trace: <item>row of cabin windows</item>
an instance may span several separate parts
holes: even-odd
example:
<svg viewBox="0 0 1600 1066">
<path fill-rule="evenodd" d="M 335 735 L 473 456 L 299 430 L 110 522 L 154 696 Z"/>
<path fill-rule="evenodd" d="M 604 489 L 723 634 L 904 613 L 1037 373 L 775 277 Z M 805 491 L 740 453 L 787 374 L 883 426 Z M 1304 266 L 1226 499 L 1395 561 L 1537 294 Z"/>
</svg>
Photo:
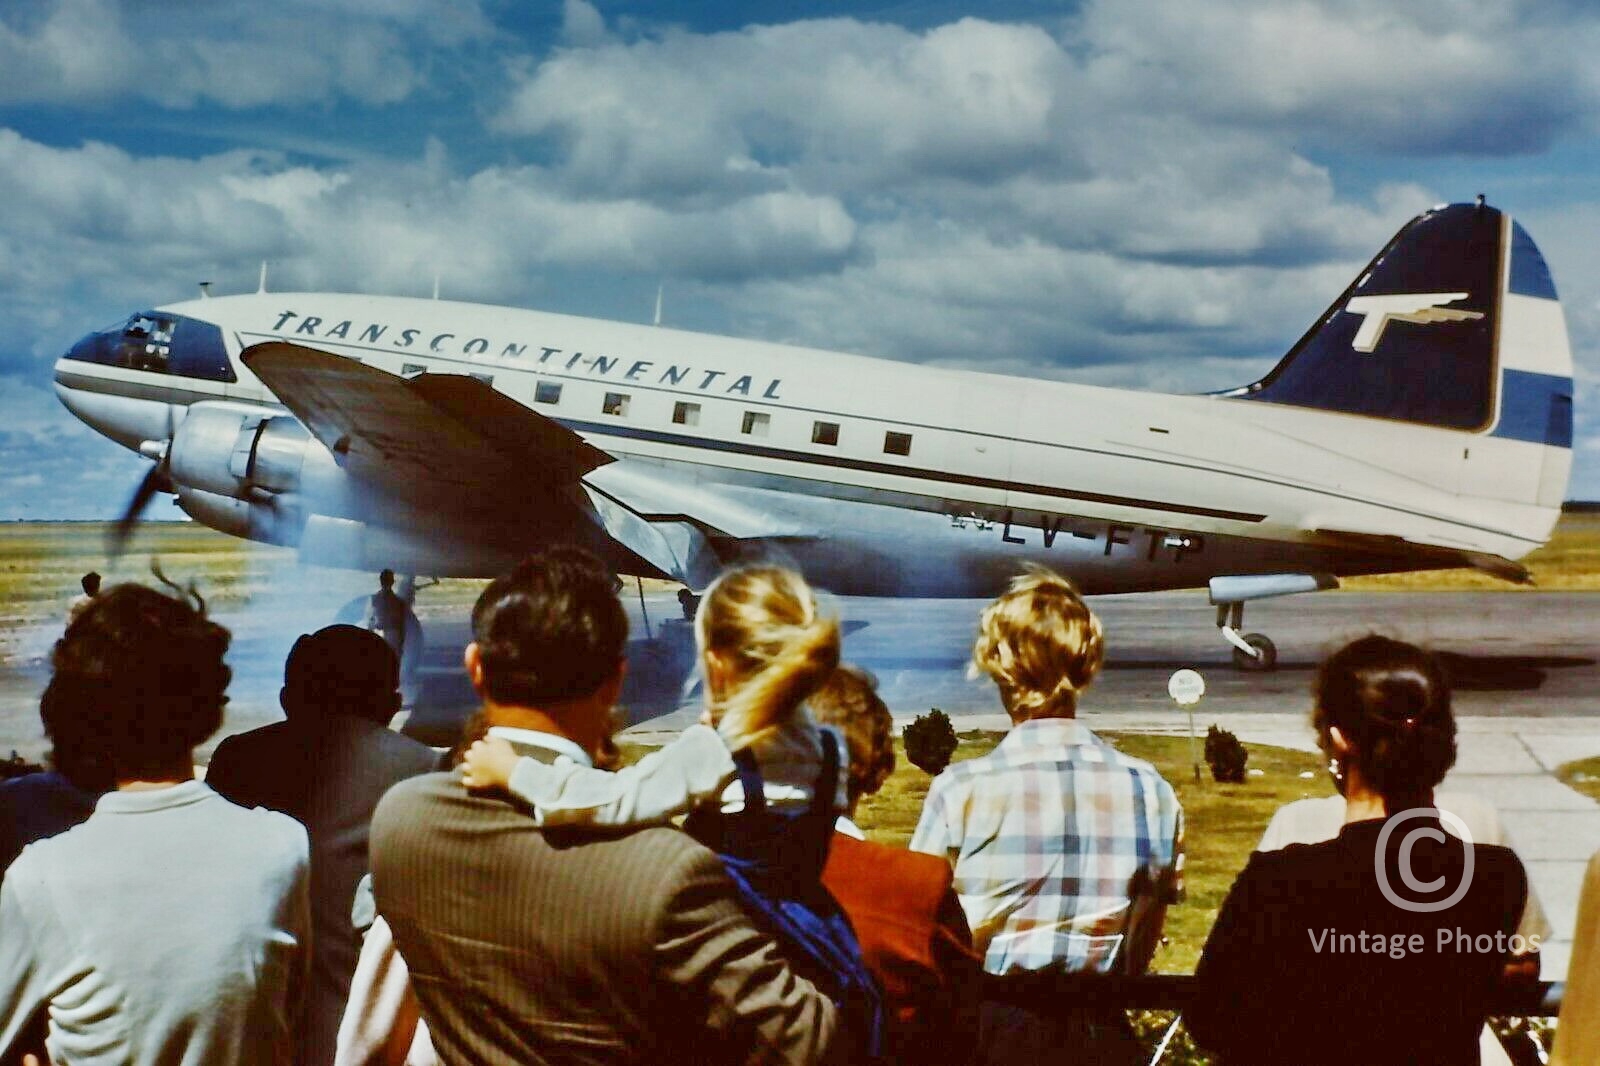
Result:
<svg viewBox="0 0 1600 1066">
<path fill-rule="evenodd" d="M 743 414 L 740 432 L 746 435 L 765 437 L 771 434 L 771 413 L 748 411 Z M 680 401 L 675 403 L 671 421 L 677 425 L 695 426 L 700 424 L 701 407 L 699 403 Z M 812 443 L 835 447 L 839 443 L 840 424 L 821 420 L 813 422 Z M 602 415 L 624 417 L 628 414 L 632 395 L 624 393 L 606 392 L 602 405 Z M 912 436 L 907 433 L 889 431 L 885 433 L 884 450 L 886 454 L 905 456 L 910 454 Z M 562 391 L 561 382 L 541 381 L 535 384 L 535 403 L 553 405 L 559 403 Z"/>
</svg>

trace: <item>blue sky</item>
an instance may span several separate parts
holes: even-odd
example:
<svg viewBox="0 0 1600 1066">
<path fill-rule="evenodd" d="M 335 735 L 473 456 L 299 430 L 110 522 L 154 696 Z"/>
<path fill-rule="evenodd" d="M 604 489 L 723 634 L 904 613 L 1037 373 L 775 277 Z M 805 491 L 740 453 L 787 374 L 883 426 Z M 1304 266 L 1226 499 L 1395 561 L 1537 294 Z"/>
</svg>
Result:
<svg viewBox="0 0 1600 1066">
<path fill-rule="evenodd" d="M 794 4 L 515 3 L 510 0 L 211 0 L 10 0 L 0 7 L 0 437 L 0 518 L 105 517 L 119 512 L 145 465 L 67 416 L 50 392 L 50 363 L 74 338 L 138 309 L 189 297 L 203 278 L 219 293 L 254 289 L 259 262 L 270 261 L 271 287 L 427 295 L 438 273 L 445 296 L 642 321 L 664 284 L 668 324 L 895 358 L 1136 388 L 1202 392 L 1260 376 L 1401 223 L 1432 204 L 1479 194 L 1520 218 L 1546 252 L 1566 309 L 1580 376 L 1573 497 L 1600 499 L 1600 67 L 1600 12 L 1572 2 L 1332 0 L 1106 0 L 1079 4 L 926 2 Z"/>
</svg>

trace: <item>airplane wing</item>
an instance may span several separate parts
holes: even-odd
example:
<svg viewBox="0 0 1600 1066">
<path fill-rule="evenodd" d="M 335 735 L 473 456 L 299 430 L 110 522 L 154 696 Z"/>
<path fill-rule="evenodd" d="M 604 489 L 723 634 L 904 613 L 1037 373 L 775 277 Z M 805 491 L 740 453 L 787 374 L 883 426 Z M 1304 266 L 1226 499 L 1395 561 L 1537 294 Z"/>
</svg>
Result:
<svg viewBox="0 0 1600 1066">
<path fill-rule="evenodd" d="M 1398 536 L 1325 529 L 1319 529 L 1314 532 L 1319 539 L 1334 542 L 1334 546 L 1416 561 L 1419 569 L 1471 568 L 1496 578 L 1516 584 L 1533 584 L 1531 574 L 1525 566 L 1502 556 L 1416 542 Z"/>
<path fill-rule="evenodd" d="M 567 428 L 469 376 L 424 374 L 408 380 L 348 358 L 293 344 L 270 342 L 249 347 L 241 359 L 355 479 L 405 504 L 436 513 L 444 509 L 502 511 L 512 504 L 570 509 L 667 576 L 701 589 L 719 572 L 733 542 L 812 536 L 792 519 L 649 462 L 616 459 Z"/>
<path fill-rule="evenodd" d="M 571 431 L 531 411 L 482 382 L 466 376 L 424 375 L 408 380 L 351 359 L 289 343 L 272 342 L 251 346 L 241 356 L 246 365 L 334 456 L 349 475 L 402 501 L 432 504 L 511 484 L 559 490 L 613 458 Z"/>
</svg>

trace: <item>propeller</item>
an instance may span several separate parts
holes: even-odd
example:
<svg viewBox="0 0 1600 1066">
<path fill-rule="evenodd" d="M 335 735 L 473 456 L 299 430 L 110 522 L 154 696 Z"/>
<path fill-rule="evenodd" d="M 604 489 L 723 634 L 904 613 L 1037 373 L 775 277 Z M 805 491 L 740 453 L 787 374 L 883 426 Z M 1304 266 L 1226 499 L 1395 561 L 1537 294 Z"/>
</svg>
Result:
<svg viewBox="0 0 1600 1066">
<path fill-rule="evenodd" d="M 174 491 L 164 460 L 154 464 L 141 481 L 109 536 L 108 552 L 112 562 L 120 558 L 150 501 L 159 493 Z"/>
<path fill-rule="evenodd" d="M 141 481 L 119 519 L 109 534 L 107 548 L 110 561 L 114 562 L 121 557 L 151 500 L 159 493 L 172 493 L 176 491 L 169 473 L 169 452 L 176 427 L 175 413 L 172 405 L 167 406 L 167 429 L 165 441 L 145 441 L 139 451 L 156 461 Z"/>
</svg>

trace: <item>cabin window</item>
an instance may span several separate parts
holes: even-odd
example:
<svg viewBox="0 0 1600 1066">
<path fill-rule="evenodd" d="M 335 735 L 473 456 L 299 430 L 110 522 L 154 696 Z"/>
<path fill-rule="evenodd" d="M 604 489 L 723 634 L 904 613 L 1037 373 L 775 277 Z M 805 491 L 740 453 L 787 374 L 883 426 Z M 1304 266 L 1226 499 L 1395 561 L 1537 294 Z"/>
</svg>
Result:
<svg viewBox="0 0 1600 1066">
<path fill-rule="evenodd" d="M 744 412 L 741 428 L 742 434 L 764 437 L 770 435 L 771 416 L 767 413 L 761 412 Z"/>
<path fill-rule="evenodd" d="M 402 367 L 402 376 L 411 377 L 422 374 L 427 372 L 427 368 L 424 364 L 406 363 Z"/>
<path fill-rule="evenodd" d="M 477 373 L 472 373 L 469 376 L 487 386 L 492 386 L 494 380 L 492 375 Z"/>
<path fill-rule="evenodd" d="M 840 424 L 822 421 L 816 421 L 813 426 L 812 443 L 833 446 L 838 444 Z"/>
<path fill-rule="evenodd" d="M 606 415 L 623 417 L 627 415 L 630 401 L 630 394 L 609 392 L 605 394 L 601 412 Z"/>
<path fill-rule="evenodd" d="M 884 451 L 887 454 L 906 456 L 910 454 L 912 438 L 910 434 L 893 431 L 888 431 L 885 436 Z"/>
<path fill-rule="evenodd" d="M 701 404 L 681 401 L 675 404 L 672 417 L 672 423 L 689 426 L 699 425 L 700 419 Z"/>
<path fill-rule="evenodd" d="M 562 392 L 562 386 L 561 382 L 541 381 L 536 384 L 534 399 L 536 403 L 545 404 L 559 404 Z"/>
</svg>

